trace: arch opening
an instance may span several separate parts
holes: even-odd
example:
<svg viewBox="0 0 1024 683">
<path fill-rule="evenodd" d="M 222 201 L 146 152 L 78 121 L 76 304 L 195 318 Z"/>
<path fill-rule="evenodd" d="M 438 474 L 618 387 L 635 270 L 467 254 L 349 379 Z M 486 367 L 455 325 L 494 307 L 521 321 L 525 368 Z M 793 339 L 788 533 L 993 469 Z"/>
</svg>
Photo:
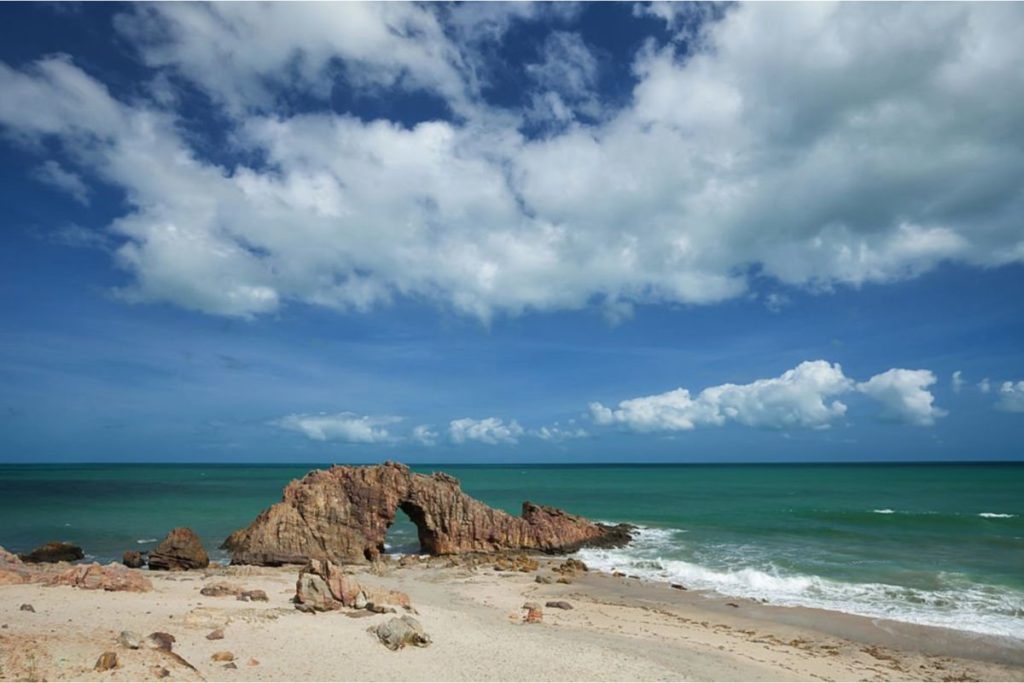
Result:
<svg viewBox="0 0 1024 683">
<path fill-rule="evenodd" d="M 383 545 L 377 549 L 382 554 L 418 554 L 423 552 L 418 527 L 406 511 L 399 507 L 395 512 L 391 522 L 388 526 Z"/>
</svg>

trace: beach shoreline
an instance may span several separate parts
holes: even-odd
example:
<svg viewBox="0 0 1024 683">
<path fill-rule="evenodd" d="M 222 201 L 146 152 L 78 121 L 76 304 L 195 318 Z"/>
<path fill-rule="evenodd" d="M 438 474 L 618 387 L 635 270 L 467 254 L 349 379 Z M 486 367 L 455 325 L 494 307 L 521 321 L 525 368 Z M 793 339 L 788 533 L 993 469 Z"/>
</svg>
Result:
<svg viewBox="0 0 1024 683">
<path fill-rule="evenodd" d="M 805 608 L 772 605 L 598 572 L 577 572 L 565 583 L 539 583 L 537 576 L 552 576 L 560 558 L 539 555 L 537 571 L 502 571 L 486 563 L 441 557 L 401 564 L 392 559 L 373 571 L 364 566 L 346 567 L 361 584 L 405 592 L 432 642 L 428 647 L 389 651 L 367 629 L 394 616 L 351 610 L 304 615 L 292 604 L 299 567 L 230 566 L 183 572 L 144 571 L 155 589 L 146 593 L 109 592 L 32 584 L 0 586 L 0 678 L 7 680 L 153 680 L 166 670 L 166 680 L 1024 680 L 1024 641 Z M 124 648 L 115 641 L 124 629 L 145 636 L 158 630 L 175 635 L 174 653 L 196 667 L 194 672 L 155 650 Z M 220 580 L 267 592 L 268 602 L 242 602 L 230 597 L 203 597 L 199 589 Z M 105 673 L 92 669 L 98 657 L 107 650 L 118 653 L 119 667 Z M 542 623 L 523 623 L 527 601 L 542 607 Z M 231 651 L 236 669 L 211 660 L 214 652 Z M 224 628 L 224 640 L 207 640 L 206 635 L 217 627 Z M 572 610 L 543 607 L 550 601 L 568 601 Z M 20 611 L 21 604 L 32 604 L 34 612 Z"/>
</svg>

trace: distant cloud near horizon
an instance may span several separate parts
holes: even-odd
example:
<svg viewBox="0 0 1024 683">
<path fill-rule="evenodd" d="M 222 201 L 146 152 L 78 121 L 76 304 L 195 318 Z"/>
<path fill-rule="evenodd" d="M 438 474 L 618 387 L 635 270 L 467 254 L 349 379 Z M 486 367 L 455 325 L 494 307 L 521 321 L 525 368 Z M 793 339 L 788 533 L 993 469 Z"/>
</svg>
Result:
<svg viewBox="0 0 1024 683">
<path fill-rule="evenodd" d="M 302 433 L 310 439 L 318 441 L 336 441 L 367 444 L 391 442 L 395 440 L 386 427 L 401 421 L 401 418 L 390 416 L 362 416 L 349 412 L 331 414 L 293 414 L 271 423 L 281 428 Z"/>
<path fill-rule="evenodd" d="M 596 401 L 590 404 L 590 412 L 597 425 L 622 424 L 636 432 L 687 431 L 700 426 L 722 426 L 731 422 L 753 427 L 776 429 L 800 428 L 825 429 L 847 414 L 847 405 L 834 398 L 853 391 L 864 394 L 884 405 L 884 417 L 925 427 L 947 413 L 933 405 L 934 397 L 926 388 L 935 382 L 934 374 L 926 370 L 893 369 L 872 377 L 867 382 L 856 383 L 844 374 L 840 365 L 818 360 L 805 362 L 775 378 L 760 379 L 748 384 L 724 384 L 706 388 L 693 397 L 687 389 L 680 388 L 661 394 L 624 400 L 613 410 Z"/>
<path fill-rule="evenodd" d="M 453 420 L 449 423 L 449 435 L 453 443 L 462 444 L 468 441 L 476 441 L 491 445 L 506 444 L 515 444 L 525 432 L 515 419 L 507 423 L 503 420 L 495 417 L 480 419 L 464 418 Z"/>
<path fill-rule="evenodd" d="M 999 399 L 996 405 L 998 409 L 1008 412 L 1024 412 L 1024 380 L 1014 382 L 1006 381 L 1001 384 L 999 391 Z"/>
<path fill-rule="evenodd" d="M 502 41 L 509 27 L 556 11 L 527 5 L 486 9 L 409 4 L 165 4 L 128 5 L 113 21 L 121 38 L 133 47 L 147 75 L 132 98 L 115 95 L 85 59 L 62 53 L 19 64 L 0 62 L 0 128 L 30 151 L 50 140 L 85 174 L 46 162 L 39 175 L 83 202 L 95 183 L 123 191 L 125 206 L 105 228 L 115 243 L 114 262 L 129 278 L 116 292 L 127 302 L 163 302 L 217 316 L 253 318 L 295 302 L 363 313 L 408 296 L 485 321 L 498 314 L 604 307 L 616 322 L 636 304 L 715 304 L 749 294 L 760 282 L 816 292 L 914 278 L 946 262 L 985 267 L 1024 263 L 1020 195 L 1024 73 L 1024 7 L 1018 4 L 735 4 L 720 12 L 675 8 L 650 10 L 683 34 L 647 40 L 635 52 L 618 101 L 607 97 L 600 59 L 570 24 L 545 28 L 539 61 L 513 65 L 528 91 L 529 106 L 488 101 L 488 53 L 470 29 L 487 30 L 491 41 Z M 338 83 L 354 94 L 433 97 L 444 111 L 415 124 L 332 111 L 328 104 Z M 231 144 L 227 160 L 210 158 L 183 125 L 178 82 L 207 94 Z M 311 110 L 296 112 L 280 103 L 309 101 Z"/>
</svg>

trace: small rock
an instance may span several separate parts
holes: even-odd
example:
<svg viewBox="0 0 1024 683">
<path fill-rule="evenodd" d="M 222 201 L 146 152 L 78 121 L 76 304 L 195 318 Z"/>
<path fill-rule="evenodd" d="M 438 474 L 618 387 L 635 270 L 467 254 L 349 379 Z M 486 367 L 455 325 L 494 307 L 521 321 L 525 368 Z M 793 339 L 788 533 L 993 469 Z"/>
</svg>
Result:
<svg viewBox="0 0 1024 683">
<path fill-rule="evenodd" d="M 171 672 L 167 668 L 160 666 L 155 665 L 150 667 L 149 671 L 153 678 L 162 679 L 167 678 Z"/>
<path fill-rule="evenodd" d="M 569 610 L 573 609 L 572 605 L 566 601 L 549 601 L 545 603 L 545 606 L 549 608 L 553 608 L 565 610 Z"/>
<path fill-rule="evenodd" d="M 94 670 L 102 672 L 111 670 L 118 667 L 118 655 L 114 652 L 109 651 L 103 653 L 98 659 L 94 667 Z"/>
<path fill-rule="evenodd" d="M 572 583 L 571 579 L 565 576 L 562 576 L 557 579 L 556 583 L 561 584 L 565 584 L 567 585 Z"/>
<path fill-rule="evenodd" d="M 727 606 L 734 608 L 738 608 L 739 606 L 737 603 L 729 602 L 726 603 L 726 607 Z"/>
<path fill-rule="evenodd" d="M 528 609 L 527 613 L 523 619 L 524 623 L 541 623 L 543 618 L 543 613 L 541 609 L 537 608 L 538 609 Z"/>
<path fill-rule="evenodd" d="M 395 608 L 382 605 L 378 605 L 374 603 L 366 603 L 365 609 L 370 612 L 379 614 L 388 613 L 397 613 Z"/>
<path fill-rule="evenodd" d="M 569 558 L 560 565 L 554 570 L 560 573 L 574 573 L 578 571 L 583 572 L 588 572 L 588 566 L 583 562 L 574 558 Z"/>
<path fill-rule="evenodd" d="M 118 637 L 117 642 L 121 645 L 130 649 L 139 649 L 141 646 L 141 638 L 137 633 L 130 631 L 122 631 Z"/>
<path fill-rule="evenodd" d="M 145 556 L 142 552 L 135 550 L 124 551 L 122 562 L 124 565 L 130 568 L 140 568 L 144 566 L 145 562 Z"/>
<path fill-rule="evenodd" d="M 259 666 L 260 662 L 256 659 L 251 657 L 247 664 L 249 666 Z"/>
<path fill-rule="evenodd" d="M 148 635 L 146 642 L 147 647 L 158 650 L 171 651 L 176 640 L 174 636 L 165 632 L 155 632 Z"/>
<path fill-rule="evenodd" d="M 220 651 L 212 654 L 211 660 L 217 662 L 233 662 L 235 658 L 234 654 L 229 651 Z"/>
<path fill-rule="evenodd" d="M 230 662 L 226 664 L 221 668 L 228 669 L 238 669 L 237 664 L 234 663 L 234 662 Z"/>
<path fill-rule="evenodd" d="M 206 635 L 206 640 L 220 640 L 224 638 L 224 631 L 221 627 L 212 631 Z"/>
<path fill-rule="evenodd" d="M 301 603 L 296 603 L 295 606 L 296 610 L 305 613 L 312 614 L 316 614 L 316 610 L 312 605 Z"/>
<path fill-rule="evenodd" d="M 684 591 L 688 589 L 684 586 L 684 585 L 676 583 L 669 584 L 672 589 L 682 590 Z"/>
<path fill-rule="evenodd" d="M 407 645 L 412 645 L 418 647 L 426 647 L 431 641 L 430 637 L 426 634 L 418 620 L 408 615 L 396 617 L 382 623 L 371 629 L 386 647 L 392 650 L 398 650 L 403 648 Z"/>
<path fill-rule="evenodd" d="M 216 582 L 208 585 L 201 587 L 200 594 L 209 597 L 240 596 L 245 590 L 237 585 L 225 582 Z"/>
<path fill-rule="evenodd" d="M 554 582 L 554 580 L 551 576 L 545 575 L 537 575 L 535 578 L 535 582 L 541 584 L 550 584 Z"/>
<path fill-rule="evenodd" d="M 20 611 L 36 613 L 33 605 L 26 603 L 20 605 L 19 609 Z"/>
<path fill-rule="evenodd" d="M 247 590 L 238 595 L 237 599 L 243 601 L 256 601 L 267 602 L 269 599 L 265 591 L 257 589 L 253 590 Z"/>
<path fill-rule="evenodd" d="M 531 601 L 527 601 L 522 605 L 522 609 L 530 610 L 531 609 L 540 609 L 539 603 Z"/>
<path fill-rule="evenodd" d="M 627 575 L 625 573 L 617 571 L 613 571 L 612 574 L 613 577 L 617 577 L 619 578 L 624 577 Z"/>
</svg>

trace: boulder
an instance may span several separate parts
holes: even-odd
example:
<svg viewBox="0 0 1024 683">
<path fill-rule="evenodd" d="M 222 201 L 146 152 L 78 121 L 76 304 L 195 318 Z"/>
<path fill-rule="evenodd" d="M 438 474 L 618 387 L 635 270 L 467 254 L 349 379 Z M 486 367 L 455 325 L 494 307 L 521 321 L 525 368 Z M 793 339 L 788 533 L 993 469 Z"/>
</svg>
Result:
<svg viewBox="0 0 1024 683">
<path fill-rule="evenodd" d="M 20 559 L 25 562 L 34 563 L 53 563 L 65 561 L 68 562 L 79 560 L 84 558 L 84 552 L 80 547 L 66 542 L 53 541 L 40 546 L 29 553 L 20 555 Z"/>
<path fill-rule="evenodd" d="M 371 632 L 375 634 L 385 646 L 392 650 L 399 650 L 408 645 L 419 647 L 424 647 L 430 644 L 431 640 L 417 620 L 411 616 L 405 615 L 401 617 L 392 618 L 372 628 Z"/>
<path fill-rule="evenodd" d="M 151 570 L 185 570 L 206 568 L 209 564 L 209 558 L 198 536 L 190 528 L 180 527 L 172 530 L 149 555 L 148 565 Z"/>
<path fill-rule="evenodd" d="M 588 572 L 588 566 L 583 562 L 575 558 L 569 558 L 560 564 L 554 571 L 565 574 L 565 573 L 572 574 L 579 572 Z"/>
<path fill-rule="evenodd" d="M 296 586 L 295 601 L 297 605 L 305 607 L 315 611 L 329 611 L 339 609 L 341 605 L 340 601 L 335 599 L 323 578 L 313 573 L 304 572 L 299 575 Z"/>
<path fill-rule="evenodd" d="M 52 586 L 58 586 L 63 585 L 92 590 L 140 592 L 147 592 L 152 590 L 152 583 L 137 570 L 130 569 L 118 564 L 101 565 L 97 563 L 85 565 L 77 565 L 50 577 L 45 581 Z"/>
<path fill-rule="evenodd" d="M 386 606 L 391 605 L 411 609 L 409 595 L 399 591 L 379 589 L 362 585 L 352 576 L 344 573 L 342 568 L 330 561 L 310 560 L 300 572 L 296 585 L 295 602 L 297 607 L 303 611 L 330 611 L 342 608 L 386 610 Z"/>
<path fill-rule="evenodd" d="M 269 600 L 268 596 L 264 590 L 256 589 L 248 590 L 243 591 L 237 596 L 237 600 L 244 601 L 251 601 L 268 602 Z"/>
<path fill-rule="evenodd" d="M 200 590 L 201 595 L 209 597 L 226 597 L 224 596 L 236 597 L 242 594 L 245 589 L 238 585 L 225 582 L 216 582 L 203 586 Z"/>
<path fill-rule="evenodd" d="M 411 472 L 405 465 L 389 462 L 374 466 L 339 466 L 314 471 L 286 486 L 282 501 L 262 512 L 249 526 L 230 535 L 221 546 L 229 551 L 233 564 L 279 565 L 284 564 L 305 564 L 311 559 L 337 563 L 366 563 L 383 553 L 385 536 L 399 508 L 406 513 L 417 527 L 422 552 L 433 555 L 468 553 L 488 553 L 518 549 L 548 552 L 570 552 L 587 545 L 607 547 L 622 545 L 630 540 L 629 528 L 602 525 L 557 509 L 525 502 L 519 518 L 488 506 L 462 492 L 458 480 L 444 473 L 425 475 Z"/>
<path fill-rule="evenodd" d="M 146 554 L 136 550 L 130 550 L 123 553 L 122 564 L 130 568 L 142 568 L 146 562 Z"/>
</svg>

